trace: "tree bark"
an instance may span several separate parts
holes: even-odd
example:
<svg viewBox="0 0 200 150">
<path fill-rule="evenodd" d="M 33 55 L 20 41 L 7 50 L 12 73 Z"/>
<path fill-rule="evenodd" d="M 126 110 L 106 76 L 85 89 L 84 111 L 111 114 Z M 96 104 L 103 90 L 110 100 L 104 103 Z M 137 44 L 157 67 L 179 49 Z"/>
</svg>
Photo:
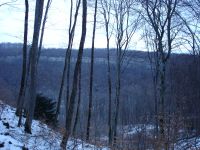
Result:
<svg viewBox="0 0 200 150">
<path fill-rule="evenodd" d="M 82 7 L 83 7 L 82 12 L 83 10 L 82 21 L 82 30 L 81 39 L 79 47 L 78 55 L 77 60 L 75 66 L 73 78 L 72 87 L 72 91 L 70 97 L 69 106 L 67 112 L 66 119 L 66 123 L 65 128 L 66 130 L 63 136 L 63 138 L 61 144 L 61 148 L 64 149 L 66 148 L 67 142 L 69 137 L 71 133 L 71 127 L 72 119 L 74 111 L 75 100 L 77 92 L 78 75 L 81 67 L 83 51 L 84 46 L 85 42 L 86 35 L 87 13 L 87 0 L 83 0 Z"/>
<path fill-rule="evenodd" d="M 117 70 L 116 85 L 116 97 L 115 102 L 116 106 L 114 119 L 113 136 L 114 139 L 113 140 L 114 147 L 116 147 L 117 135 L 117 127 L 118 123 L 119 107 L 120 100 L 121 90 L 121 60 L 120 62 L 121 58 L 120 60 L 121 56 L 121 49 L 119 46 L 117 49 L 117 55 L 116 66 Z"/>
<path fill-rule="evenodd" d="M 81 67 L 80 69 L 78 79 L 79 80 L 78 83 L 78 101 L 77 106 L 75 119 L 73 129 L 73 135 L 75 135 L 77 127 L 79 117 L 80 111 L 81 96 L 81 91 L 82 93 L 81 86 Z"/>
<path fill-rule="evenodd" d="M 39 62 L 39 60 L 41 53 L 42 46 L 44 33 L 45 27 L 47 21 L 48 13 L 52 0 L 48 0 L 47 2 L 44 18 L 42 23 L 42 27 L 41 32 L 39 45 L 38 52 L 37 65 Z"/>
<path fill-rule="evenodd" d="M 110 10 L 111 6 L 110 5 L 111 1 L 108 2 L 106 1 L 101 0 L 101 3 L 103 11 L 104 23 L 106 31 L 107 48 L 107 76 L 108 92 L 108 104 L 109 102 L 108 107 L 108 135 L 109 139 L 108 140 L 110 147 L 112 143 L 112 120 L 111 122 L 112 115 L 111 117 L 112 113 L 112 82 L 111 77 L 110 60 L 110 42 L 109 31 L 110 15 Z"/>
<path fill-rule="evenodd" d="M 36 91 L 37 69 L 37 65 L 38 47 L 39 35 L 41 23 L 43 11 L 44 0 L 40 0 L 40 1 L 37 0 L 36 2 L 35 15 L 34 30 L 32 44 L 30 52 L 30 79 L 29 94 L 30 98 L 28 102 L 27 115 L 27 116 L 25 124 L 25 132 L 30 133 L 31 133 L 31 126 L 34 114 L 35 103 L 36 99 Z"/>
<path fill-rule="evenodd" d="M 76 11 L 75 13 L 73 27 L 72 24 L 72 13 L 73 5 L 73 1 L 71 0 L 70 18 L 70 20 L 69 35 L 68 46 L 65 57 L 65 62 L 64 66 L 63 71 L 61 82 L 58 98 L 57 103 L 58 101 L 56 111 L 56 118 L 57 120 L 60 112 L 60 108 L 62 97 L 63 89 L 64 87 L 65 77 L 67 73 L 67 85 L 66 104 L 68 104 L 69 100 L 69 87 L 70 89 L 69 85 L 70 71 L 71 53 L 73 42 L 74 36 L 76 25 L 78 14 L 80 6 L 81 0 L 78 0 L 78 5 L 77 3 Z"/>
<path fill-rule="evenodd" d="M 112 141 L 112 120 L 111 122 L 112 114 L 112 85 L 111 76 L 110 57 L 110 41 L 108 33 L 109 32 L 108 27 L 108 23 L 106 23 L 106 29 L 107 45 L 107 75 L 108 91 L 108 99 L 109 103 L 108 108 L 108 125 L 109 129 L 108 133 L 109 139 L 109 144 L 111 147 Z"/>
<path fill-rule="evenodd" d="M 21 80 L 20 89 L 17 102 L 17 106 L 16 115 L 19 115 L 18 127 L 21 126 L 22 112 L 24 102 L 25 90 L 25 84 L 26 78 L 27 66 L 26 68 L 27 62 L 27 45 L 28 29 L 28 22 L 29 8 L 29 4 L 28 0 L 25 0 L 25 12 L 24 29 L 24 35 L 23 52 L 23 56 L 22 69 L 22 73 Z"/>
<path fill-rule="evenodd" d="M 91 120 L 92 107 L 93 97 L 93 78 L 94 62 L 94 47 L 95 37 L 96 27 L 96 23 L 97 7 L 97 0 L 95 0 L 95 9 L 94 18 L 93 33 L 92 42 L 91 55 L 90 70 L 90 79 L 89 94 L 89 100 L 88 115 L 87 124 L 86 139 L 88 141 L 90 136 L 90 132 Z"/>
</svg>

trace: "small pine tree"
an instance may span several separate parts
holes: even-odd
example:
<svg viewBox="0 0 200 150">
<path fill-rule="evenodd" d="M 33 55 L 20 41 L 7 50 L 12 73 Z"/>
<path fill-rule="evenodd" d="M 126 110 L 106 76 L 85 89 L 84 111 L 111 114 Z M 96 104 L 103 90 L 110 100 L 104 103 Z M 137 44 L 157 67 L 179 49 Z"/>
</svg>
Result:
<svg viewBox="0 0 200 150">
<path fill-rule="evenodd" d="M 52 99 L 43 95 L 40 93 L 41 94 L 37 94 L 36 101 L 36 105 L 34 113 L 34 118 L 39 120 L 43 120 L 47 123 L 55 123 L 56 119 L 55 117 L 56 107 L 56 102 Z"/>
</svg>

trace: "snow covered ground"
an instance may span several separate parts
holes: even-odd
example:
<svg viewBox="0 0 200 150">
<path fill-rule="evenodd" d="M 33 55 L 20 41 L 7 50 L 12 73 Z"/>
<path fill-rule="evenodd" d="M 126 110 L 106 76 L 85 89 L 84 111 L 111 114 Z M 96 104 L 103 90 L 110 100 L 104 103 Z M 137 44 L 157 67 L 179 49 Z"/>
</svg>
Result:
<svg viewBox="0 0 200 150">
<path fill-rule="evenodd" d="M 176 147 L 173 149 L 178 150 L 200 150 L 200 137 L 195 137 L 193 138 L 192 138 L 181 140 L 180 141 L 176 143 L 174 147 Z"/>
<path fill-rule="evenodd" d="M 17 127 L 18 117 L 15 116 L 15 109 L 7 105 L 4 105 L 0 100 L 0 150 L 53 150 L 60 150 L 61 134 L 57 133 L 51 129 L 47 127 L 48 126 L 38 121 L 33 120 L 32 127 L 32 134 L 28 134 L 24 133 L 24 128 L 22 127 Z M 100 148 L 90 144 L 88 144 L 80 140 L 74 139 L 70 139 L 69 141 L 66 149 L 69 150 L 73 149 L 74 150 L 108 150 L 108 148 Z"/>
<path fill-rule="evenodd" d="M 28 134 L 24 133 L 24 128 L 22 127 L 17 127 L 18 118 L 15 114 L 15 108 L 9 106 L 4 104 L 0 101 L 0 150 L 58 150 L 60 149 L 60 145 L 61 139 L 62 138 L 61 134 L 54 131 L 44 124 L 39 121 L 33 121 L 32 128 L 32 134 Z M 174 150 L 200 150 L 200 137 L 196 137 L 192 138 L 181 140 L 175 144 L 174 145 Z M 66 149 L 69 150 L 109 150 L 108 148 L 104 147 L 97 147 L 93 145 L 89 144 L 77 139 L 70 139 L 69 141 Z M 140 125 L 137 125 L 133 126 L 125 126 L 123 132 L 125 137 L 133 135 L 141 132 L 145 130 L 150 133 L 154 128 L 154 126 L 152 125 L 146 125 L 148 126 Z"/>
<path fill-rule="evenodd" d="M 150 132 L 152 132 L 154 128 L 154 126 L 150 124 L 146 125 L 142 124 L 138 124 L 136 125 L 128 125 L 123 127 L 122 130 L 123 133 L 125 137 L 138 134 L 138 133 L 145 132 L 150 134 Z"/>
<path fill-rule="evenodd" d="M 153 131 L 155 128 L 155 126 L 150 124 L 146 125 L 142 124 L 139 124 L 135 125 L 131 125 L 123 126 L 122 132 L 125 138 L 126 137 L 133 136 L 143 132 L 144 133 L 146 133 L 148 135 L 152 135 Z M 175 143 L 173 147 L 173 145 L 171 145 L 171 149 L 176 150 L 200 150 L 200 135 L 199 137 L 195 137 L 191 138 L 189 137 L 185 139 L 182 139 Z"/>
</svg>

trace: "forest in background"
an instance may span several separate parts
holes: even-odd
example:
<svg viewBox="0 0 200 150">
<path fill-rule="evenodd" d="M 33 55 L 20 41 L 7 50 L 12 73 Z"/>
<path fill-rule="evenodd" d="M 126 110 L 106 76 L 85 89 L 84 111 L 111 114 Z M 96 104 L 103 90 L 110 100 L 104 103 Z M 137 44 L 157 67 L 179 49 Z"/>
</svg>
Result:
<svg viewBox="0 0 200 150">
<path fill-rule="evenodd" d="M 167 81 L 166 108 L 169 116 L 171 116 L 170 121 L 170 128 L 174 128 L 177 124 L 176 131 L 185 130 L 179 134 L 184 138 L 187 136 L 192 137 L 200 133 L 200 118 L 198 110 L 200 104 L 198 91 L 200 90 L 199 82 L 199 74 L 197 74 L 195 69 L 199 63 L 199 58 L 189 54 L 172 54 L 171 59 L 167 66 L 168 70 L 166 79 Z M 137 125 L 142 125 L 146 126 L 155 124 L 155 100 L 151 64 L 149 60 L 149 55 L 153 55 L 153 53 L 132 50 L 127 52 L 126 58 L 123 69 L 122 78 L 122 99 L 120 103 L 119 116 L 119 125 L 122 131 L 127 126 L 129 127 Z M 0 46 L 0 69 L 1 67 L 0 78 L 1 83 L 0 88 L 0 99 L 13 106 L 16 106 L 16 99 L 20 83 L 22 55 L 22 44 L 1 43 Z M 108 104 L 106 90 L 106 49 L 95 49 L 95 62 L 94 67 L 96 68 L 94 72 L 94 92 L 95 96 L 93 105 L 91 126 L 92 130 L 92 136 L 101 142 L 105 144 L 102 138 L 106 136 L 107 132 L 106 131 L 107 126 L 106 124 L 108 108 L 106 107 Z M 46 97 L 48 97 L 55 101 L 59 92 L 59 85 L 64 61 L 65 49 L 43 49 L 41 55 L 41 61 L 38 70 L 38 93 L 42 93 Z M 90 49 L 85 49 L 83 54 L 82 75 L 82 89 L 80 114 L 80 119 L 78 123 L 78 128 L 75 137 L 84 138 L 84 136 L 87 113 L 88 97 L 89 67 Z M 132 136 L 133 141 L 129 143 L 129 147 L 137 141 L 142 145 L 141 150 L 144 146 L 144 138 L 147 133 L 144 130 L 141 137 L 134 139 L 136 135 Z M 61 105 L 60 127 L 64 127 L 65 121 L 65 107 Z M 72 65 L 73 67 L 77 56 L 77 50 L 72 50 Z M 111 52 L 110 56 L 113 62 L 112 67 L 114 70 L 115 51 L 114 48 Z M 112 76 L 113 78 L 117 77 L 113 70 Z M 63 95 L 63 102 L 64 100 L 66 95 Z M 174 135 L 171 132 L 169 136 Z M 176 116 L 178 112 L 180 116 Z M 123 139 L 127 141 L 131 139 Z"/>
<path fill-rule="evenodd" d="M 13 44 L 5 43 L 1 44 L 1 79 L 2 86 L 0 90 L 4 99 L 16 106 L 16 114 L 19 118 L 17 127 L 24 127 L 24 133 L 32 134 L 32 122 L 36 119 L 43 120 L 50 126 L 62 134 L 62 140 L 59 146 L 62 150 L 66 149 L 67 143 L 71 137 L 77 137 L 89 143 L 102 144 L 112 149 L 166 149 L 174 149 L 180 140 L 199 137 L 200 112 L 200 43 L 199 34 L 200 0 L 84 0 L 68 1 L 69 6 L 66 44 L 65 49 L 44 49 L 43 44 L 46 31 L 46 24 L 51 16 L 48 12 L 53 4 L 51 0 L 35 0 L 35 9 L 31 10 L 32 3 L 28 0 L 24 0 L 24 21 L 23 44 Z M 104 41 L 106 45 L 106 49 L 95 49 L 98 38 L 97 30 L 101 27 L 104 31 Z M 144 52 L 134 51 L 133 44 L 138 42 L 135 36 L 143 41 Z M 0 7 L 14 5 L 17 0 L 11 0 L 7 2 L 0 3 Z M 34 11 L 34 26 L 30 25 L 30 11 Z M 91 42 L 91 48 L 85 49 L 85 42 Z M 32 41 L 29 46 L 29 34 L 32 34 Z M 29 28 L 33 28 L 33 34 L 29 32 Z M 74 48 L 78 41 L 78 49 Z"/>
</svg>

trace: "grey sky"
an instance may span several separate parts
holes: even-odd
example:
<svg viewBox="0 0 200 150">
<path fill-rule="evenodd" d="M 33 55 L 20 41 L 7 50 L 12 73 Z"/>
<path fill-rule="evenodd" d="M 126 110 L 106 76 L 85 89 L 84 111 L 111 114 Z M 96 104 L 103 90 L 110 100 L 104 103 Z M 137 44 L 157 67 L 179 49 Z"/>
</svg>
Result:
<svg viewBox="0 0 200 150">
<path fill-rule="evenodd" d="M 69 4 L 70 4 L 69 0 L 53 0 L 49 13 L 45 31 L 43 46 L 48 47 L 66 47 L 67 45 L 68 26 L 69 22 L 68 23 L 69 17 Z M 13 4 L 8 6 L 4 5 L 5 6 L 0 7 L 0 42 L 23 42 L 24 15 L 24 0 L 19 0 Z M 100 48 L 106 48 L 106 40 L 104 28 L 100 25 L 97 26 L 96 36 L 95 47 Z M 91 47 L 92 23 L 93 18 L 91 9 L 89 9 L 87 32 L 87 36 L 85 45 L 86 49 Z M 30 0 L 29 9 L 30 9 L 29 26 L 29 44 L 31 41 L 33 30 L 33 21 L 35 2 L 34 0 Z M 81 25 L 81 15 L 80 13 L 78 21 L 78 26 L 76 29 L 74 44 L 73 48 L 77 48 L 79 44 L 81 28 L 80 23 Z M 136 34 L 133 38 L 130 47 L 132 49 L 143 49 L 144 47 L 143 42 L 139 41 L 139 36 Z M 111 47 L 115 47 L 115 40 L 111 38 Z M 6 2 L 9 0 L 0 0 L 0 3 Z M 98 19 L 101 17 L 99 15 Z M 45 3 L 46 5 L 46 0 Z M 81 13 L 81 9 L 80 12 Z"/>
</svg>

